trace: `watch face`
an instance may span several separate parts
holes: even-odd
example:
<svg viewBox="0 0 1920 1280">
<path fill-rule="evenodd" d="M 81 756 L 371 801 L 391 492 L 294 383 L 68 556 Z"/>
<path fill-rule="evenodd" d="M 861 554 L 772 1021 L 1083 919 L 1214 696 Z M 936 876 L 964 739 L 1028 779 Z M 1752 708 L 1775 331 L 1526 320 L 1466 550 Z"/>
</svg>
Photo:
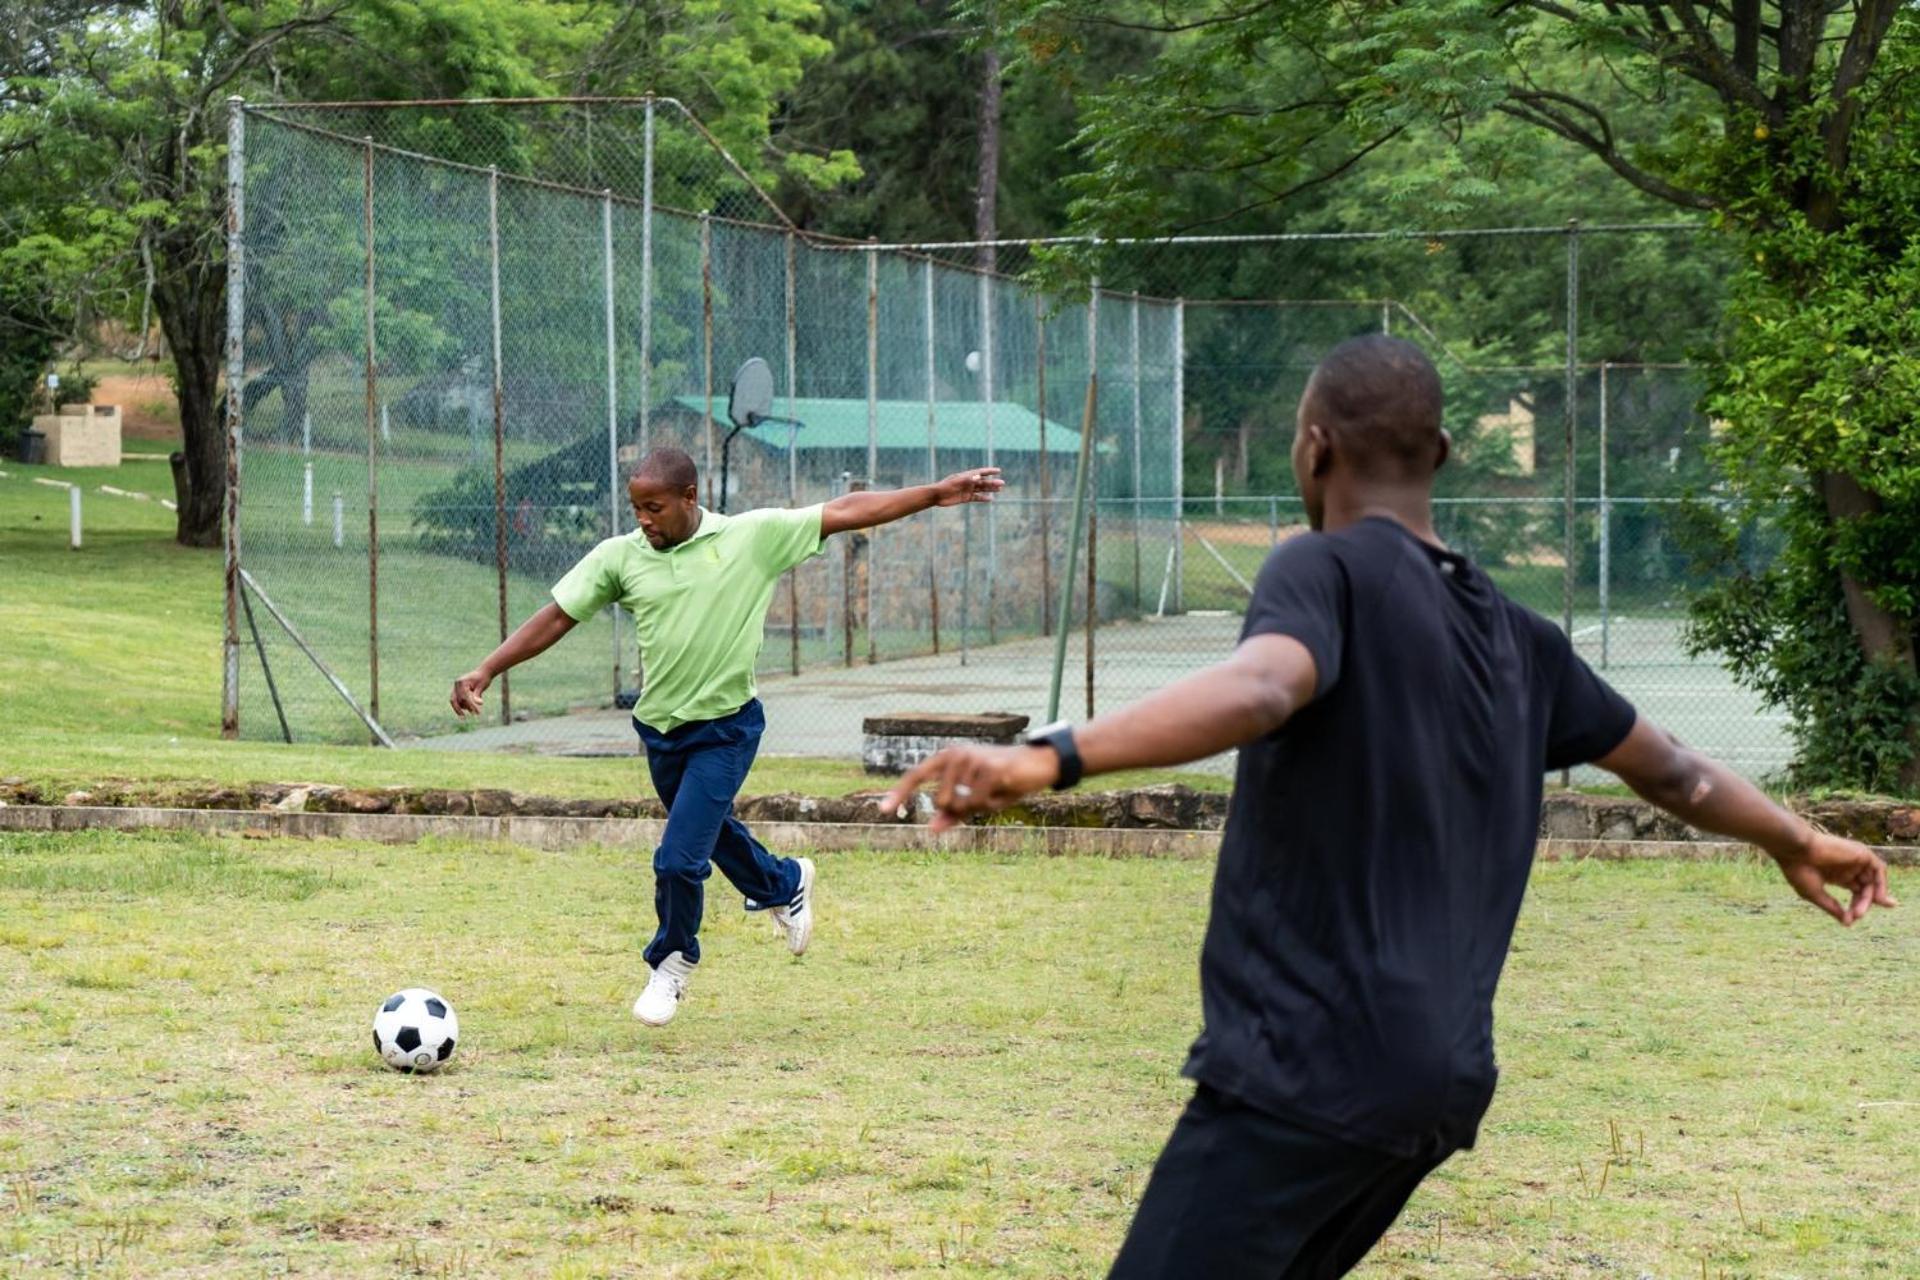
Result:
<svg viewBox="0 0 1920 1280">
<path fill-rule="evenodd" d="M 1036 745 L 1045 743 L 1047 739 L 1059 732 L 1070 728 L 1070 722 L 1062 719 L 1050 723 L 1028 732 L 1025 738 L 1026 743 Z"/>
</svg>

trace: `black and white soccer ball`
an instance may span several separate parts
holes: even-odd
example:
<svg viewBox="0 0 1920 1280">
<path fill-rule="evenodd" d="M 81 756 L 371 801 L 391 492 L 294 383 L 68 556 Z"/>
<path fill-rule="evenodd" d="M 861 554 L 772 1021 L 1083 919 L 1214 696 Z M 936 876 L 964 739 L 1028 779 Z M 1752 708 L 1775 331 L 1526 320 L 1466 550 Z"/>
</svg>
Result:
<svg viewBox="0 0 1920 1280">
<path fill-rule="evenodd" d="M 384 1062 L 395 1070 L 411 1073 L 430 1073 L 445 1065 L 454 1052 L 459 1032 L 457 1015 L 443 997 L 426 988 L 408 988 L 389 997 L 376 1013 L 373 1024 L 374 1047 Z"/>
</svg>

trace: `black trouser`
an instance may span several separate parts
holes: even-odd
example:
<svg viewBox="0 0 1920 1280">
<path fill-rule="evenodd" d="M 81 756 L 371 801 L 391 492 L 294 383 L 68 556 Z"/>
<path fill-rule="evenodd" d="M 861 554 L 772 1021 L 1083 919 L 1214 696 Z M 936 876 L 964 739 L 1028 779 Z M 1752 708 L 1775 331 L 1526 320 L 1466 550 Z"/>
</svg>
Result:
<svg viewBox="0 0 1920 1280">
<path fill-rule="evenodd" d="M 1141 1203 L 1110 1275 L 1113 1280 L 1204 1276 L 1208 1280 L 1334 1280 L 1354 1268 L 1391 1225 L 1421 1180 L 1449 1156 L 1398 1157 L 1332 1139 L 1255 1109 L 1203 1084 L 1185 1109 L 1152 1172 Z"/>
</svg>

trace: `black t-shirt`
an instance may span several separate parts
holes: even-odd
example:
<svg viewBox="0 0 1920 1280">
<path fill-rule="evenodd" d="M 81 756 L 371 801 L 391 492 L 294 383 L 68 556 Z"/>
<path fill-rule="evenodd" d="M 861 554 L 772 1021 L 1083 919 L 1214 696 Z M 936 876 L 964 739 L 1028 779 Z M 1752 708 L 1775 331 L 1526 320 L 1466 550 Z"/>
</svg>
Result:
<svg viewBox="0 0 1920 1280">
<path fill-rule="evenodd" d="M 1203 1026 L 1185 1073 L 1254 1106 L 1354 1142 L 1408 1156 L 1470 1145 L 1495 1089 L 1491 1007 L 1537 841 L 1544 772 L 1593 760 L 1613 750 L 1633 727 L 1634 709 L 1583 664 L 1557 626 L 1508 600 L 1468 559 L 1428 545 L 1394 521 L 1372 517 L 1333 534 L 1301 534 L 1274 551 L 1260 572 L 1242 636 L 1292 636 L 1311 652 L 1318 668 L 1315 698 L 1278 731 L 1242 749 L 1218 865 L 1202 961 Z"/>
</svg>

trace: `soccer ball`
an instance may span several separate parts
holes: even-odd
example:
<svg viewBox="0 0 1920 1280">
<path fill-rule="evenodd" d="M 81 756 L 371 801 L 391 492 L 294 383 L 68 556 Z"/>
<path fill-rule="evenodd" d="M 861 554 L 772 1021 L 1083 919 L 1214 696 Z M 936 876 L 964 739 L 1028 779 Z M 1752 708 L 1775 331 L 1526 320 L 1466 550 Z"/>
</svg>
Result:
<svg viewBox="0 0 1920 1280">
<path fill-rule="evenodd" d="M 458 1038 L 458 1019 L 450 1005 L 435 992 L 422 988 L 408 988 L 389 997 L 376 1013 L 373 1024 L 373 1040 L 376 1051 L 385 1063 L 396 1070 L 412 1073 L 435 1072 L 451 1058 Z"/>
</svg>

